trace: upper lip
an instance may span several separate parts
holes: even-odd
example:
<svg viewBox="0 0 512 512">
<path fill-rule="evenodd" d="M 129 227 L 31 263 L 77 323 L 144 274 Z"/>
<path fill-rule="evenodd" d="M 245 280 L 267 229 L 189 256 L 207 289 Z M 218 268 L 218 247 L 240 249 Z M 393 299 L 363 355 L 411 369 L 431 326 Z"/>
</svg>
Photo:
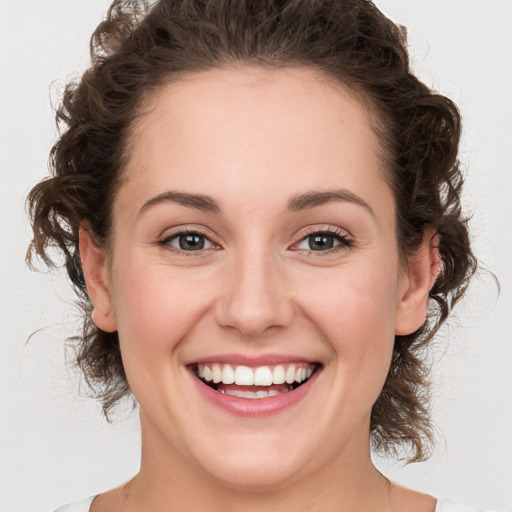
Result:
<svg viewBox="0 0 512 512">
<path fill-rule="evenodd" d="M 318 363 L 318 361 L 310 358 L 295 355 L 275 354 L 268 354 L 257 356 L 250 356 L 239 354 L 217 354 L 209 356 L 204 356 L 200 358 L 192 360 L 184 364 L 188 365 L 214 363 L 228 364 L 252 367 L 256 367 L 268 365 L 276 365 L 286 363 L 307 363 L 311 364 Z"/>
</svg>

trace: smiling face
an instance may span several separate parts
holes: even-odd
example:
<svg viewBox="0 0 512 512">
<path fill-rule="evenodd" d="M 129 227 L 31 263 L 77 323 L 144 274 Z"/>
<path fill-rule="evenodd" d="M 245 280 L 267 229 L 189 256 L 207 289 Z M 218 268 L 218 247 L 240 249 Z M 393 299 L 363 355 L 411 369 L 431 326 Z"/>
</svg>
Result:
<svg viewBox="0 0 512 512">
<path fill-rule="evenodd" d="M 245 67 L 196 73 L 159 89 L 132 133 L 127 171 L 114 205 L 112 244 L 105 259 L 84 231 L 81 240 L 82 259 L 89 292 L 95 305 L 94 322 L 105 330 L 118 330 L 125 370 L 131 388 L 140 405 L 143 439 L 143 467 L 170 459 L 185 472 L 206 475 L 233 485 L 280 485 L 330 468 L 369 463 L 369 425 L 372 406 L 382 387 L 388 371 L 395 333 L 412 332 L 423 323 L 426 298 L 418 300 L 425 278 L 401 267 L 395 232 L 395 205 L 366 109 L 345 90 L 307 69 L 267 70 Z"/>
</svg>

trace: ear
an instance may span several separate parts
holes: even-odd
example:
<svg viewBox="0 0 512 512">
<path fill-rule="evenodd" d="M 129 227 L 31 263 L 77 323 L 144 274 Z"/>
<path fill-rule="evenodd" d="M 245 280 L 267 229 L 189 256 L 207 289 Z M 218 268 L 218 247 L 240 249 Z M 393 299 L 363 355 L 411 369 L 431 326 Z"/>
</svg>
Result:
<svg viewBox="0 0 512 512">
<path fill-rule="evenodd" d="M 439 251 L 439 235 L 432 229 L 427 229 L 424 234 L 422 244 L 415 252 L 408 256 L 406 268 L 402 269 L 402 274 L 400 278 L 398 302 L 395 314 L 395 335 L 408 335 L 419 329 L 426 320 L 428 304 L 429 293 L 441 269 L 441 261 Z"/>
<path fill-rule="evenodd" d="M 112 294 L 110 284 L 110 276 L 108 264 L 107 252 L 96 245 L 88 225 L 82 223 L 79 233 L 79 244 L 80 258 L 88 294 L 94 308 L 90 318 L 98 328 L 106 332 L 114 332 L 117 328 L 115 318 L 113 312 Z"/>
</svg>

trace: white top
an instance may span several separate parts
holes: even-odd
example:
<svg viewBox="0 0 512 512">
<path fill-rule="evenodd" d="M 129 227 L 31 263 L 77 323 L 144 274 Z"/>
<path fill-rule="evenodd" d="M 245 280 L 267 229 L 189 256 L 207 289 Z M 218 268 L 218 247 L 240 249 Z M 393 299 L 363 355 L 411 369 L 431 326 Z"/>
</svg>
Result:
<svg viewBox="0 0 512 512">
<path fill-rule="evenodd" d="M 436 508 L 435 512 L 485 512 L 484 510 L 458 504 L 448 499 L 439 499 Z M 95 497 L 94 495 L 82 501 L 73 503 L 60 508 L 54 512 L 89 512 L 90 505 Z"/>
<path fill-rule="evenodd" d="M 448 499 L 438 499 L 437 505 L 435 511 L 436 512 L 487 512 L 482 509 L 479 509 L 456 503 Z"/>
<path fill-rule="evenodd" d="M 84 500 L 66 505 L 56 510 L 55 512 L 89 512 L 90 505 L 96 496 L 92 496 Z"/>
</svg>

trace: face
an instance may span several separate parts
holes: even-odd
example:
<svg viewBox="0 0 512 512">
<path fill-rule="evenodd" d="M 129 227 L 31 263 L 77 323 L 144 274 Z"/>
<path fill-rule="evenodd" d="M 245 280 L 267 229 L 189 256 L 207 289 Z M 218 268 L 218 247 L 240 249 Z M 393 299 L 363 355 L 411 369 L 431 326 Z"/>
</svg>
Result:
<svg viewBox="0 0 512 512">
<path fill-rule="evenodd" d="M 395 333 L 413 332 L 425 318 L 412 307 L 419 279 L 401 266 L 395 233 L 395 207 L 376 139 L 365 108 L 344 88 L 306 69 L 269 71 L 245 67 L 197 73 L 157 91 L 132 133 L 127 173 L 114 204 L 112 244 L 95 285 L 86 247 L 82 256 L 89 290 L 95 304 L 95 323 L 104 330 L 118 330 L 125 369 L 131 388 L 140 405 L 144 453 L 166 453 L 190 472 L 202 473 L 233 485 L 280 485 L 346 462 L 369 458 L 369 427 L 371 408 L 381 390 L 389 368 Z"/>
</svg>

